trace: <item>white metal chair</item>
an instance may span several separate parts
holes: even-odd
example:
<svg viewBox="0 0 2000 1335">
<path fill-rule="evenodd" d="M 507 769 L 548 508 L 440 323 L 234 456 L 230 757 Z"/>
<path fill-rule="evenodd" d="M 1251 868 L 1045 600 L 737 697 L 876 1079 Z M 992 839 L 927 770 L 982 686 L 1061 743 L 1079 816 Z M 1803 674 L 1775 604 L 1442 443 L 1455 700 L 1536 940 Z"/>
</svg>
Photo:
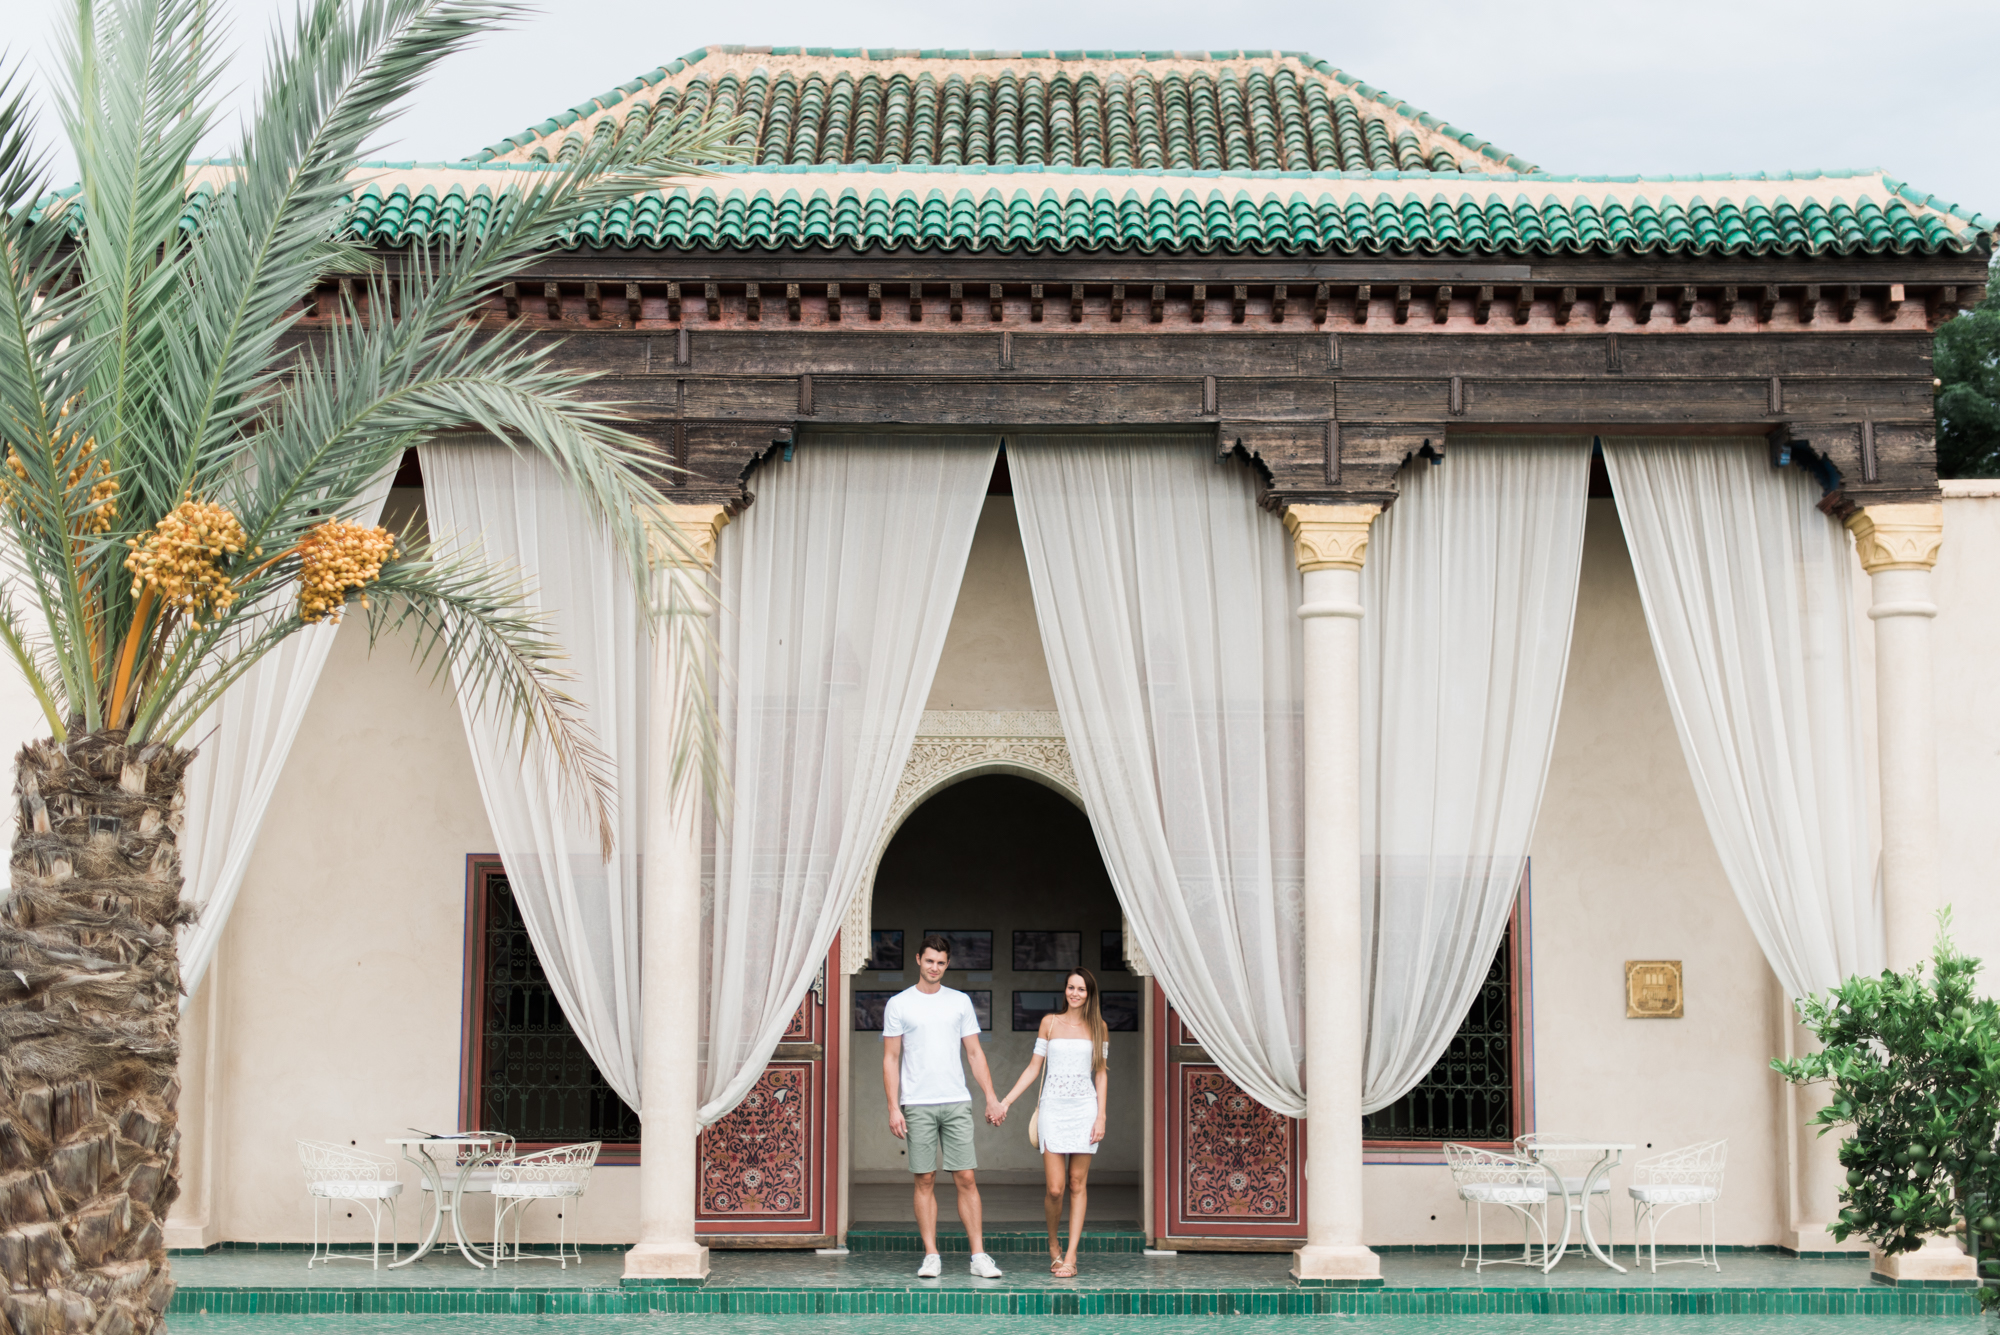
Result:
<svg viewBox="0 0 2000 1335">
<path fill-rule="evenodd" d="M 1447 1143 L 1442 1147 L 1459 1196 L 1466 1203 L 1466 1247 L 1460 1265 L 1473 1258 L 1476 1272 L 1488 1264 L 1544 1265 L 1550 1244 L 1547 1217 L 1550 1178 L 1539 1165 L 1525 1160 L 1461 1144 Z M 1488 1206 L 1504 1207 L 1521 1216 L 1524 1238 L 1522 1256 L 1486 1260 L 1483 1255 L 1483 1209 Z M 1543 1259 L 1537 1260 L 1533 1254 L 1534 1238 L 1527 1232 L 1531 1224 L 1540 1235 Z M 1474 1216 L 1477 1220 L 1476 1254 Z"/>
<path fill-rule="evenodd" d="M 1616 1244 L 1612 1189 L 1609 1172 L 1591 1184 L 1590 1200 L 1584 1199 L 1584 1190 L 1590 1169 L 1598 1162 L 1599 1154 L 1591 1151 L 1563 1153 L 1542 1147 L 1576 1141 L 1580 1137 L 1550 1132 L 1533 1132 L 1516 1137 L 1514 1143 L 1517 1153 L 1542 1165 L 1554 1177 L 1562 1179 L 1560 1185 L 1551 1181 L 1551 1195 L 1567 1195 L 1570 1212 L 1580 1214 L 1588 1209 L 1593 1200 L 1600 1206 L 1605 1222 L 1605 1240 L 1609 1254 L 1615 1257 Z M 1570 1252 L 1581 1252 L 1584 1245 L 1580 1241 L 1570 1244 Z"/>
<path fill-rule="evenodd" d="M 1720 1271 L 1715 1232 L 1715 1208 L 1723 1183 L 1727 1141 L 1721 1139 L 1699 1143 L 1654 1156 L 1634 1164 L 1634 1180 L 1628 1188 L 1634 1211 L 1634 1254 L 1637 1259 L 1639 1225 L 1643 1219 L 1647 1226 L 1651 1269 L 1655 1274 L 1661 1264 L 1698 1264 Z M 1697 1208 L 1696 1256 L 1660 1262 L 1657 1255 L 1658 1222 L 1675 1210 L 1691 1204 Z M 1705 1243 L 1700 1236 L 1700 1219 L 1706 1210 L 1708 1230 Z"/>
<path fill-rule="evenodd" d="M 301 1140 L 297 1145 L 313 1205 L 314 1239 L 307 1266 L 341 1259 L 362 1260 L 361 1256 L 332 1253 L 335 1202 L 349 1202 L 369 1213 L 373 1226 L 374 1240 L 370 1260 L 379 1270 L 380 1217 L 386 1204 L 391 1222 L 392 1265 L 397 1257 L 396 1199 L 404 1189 L 395 1162 L 387 1158 L 333 1143 Z M 324 1241 L 320 1232 L 321 1204 L 325 1204 L 327 1219 Z"/>
<path fill-rule="evenodd" d="M 571 1259 L 583 1264 L 577 1240 L 568 1239 L 568 1227 L 586 1188 L 602 1143 L 595 1141 L 563 1146 L 511 1158 L 497 1165 L 495 1180 L 491 1188 L 495 1199 L 494 1260 L 556 1259 L 564 1270 Z M 558 1202 L 559 1236 L 555 1255 L 523 1254 L 520 1244 L 521 1218 L 539 1199 Z M 510 1214 L 514 1223 L 512 1248 L 505 1246 L 503 1229 Z"/>
</svg>

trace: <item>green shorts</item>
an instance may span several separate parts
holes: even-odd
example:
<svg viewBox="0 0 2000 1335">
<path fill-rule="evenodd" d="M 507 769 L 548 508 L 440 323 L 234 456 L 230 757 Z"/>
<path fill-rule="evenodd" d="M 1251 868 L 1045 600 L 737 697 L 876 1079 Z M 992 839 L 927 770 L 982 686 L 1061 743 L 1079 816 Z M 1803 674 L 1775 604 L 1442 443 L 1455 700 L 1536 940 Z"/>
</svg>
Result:
<svg viewBox="0 0 2000 1335">
<path fill-rule="evenodd" d="M 942 1168 L 949 1172 L 971 1170 L 977 1167 L 973 1140 L 974 1125 L 970 1101 L 947 1104 L 905 1105 L 902 1110 L 907 1126 L 908 1164 L 912 1174 L 932 1173 L 939 1168 L 940 1146 L 942 1150 Z"/>
</svg>

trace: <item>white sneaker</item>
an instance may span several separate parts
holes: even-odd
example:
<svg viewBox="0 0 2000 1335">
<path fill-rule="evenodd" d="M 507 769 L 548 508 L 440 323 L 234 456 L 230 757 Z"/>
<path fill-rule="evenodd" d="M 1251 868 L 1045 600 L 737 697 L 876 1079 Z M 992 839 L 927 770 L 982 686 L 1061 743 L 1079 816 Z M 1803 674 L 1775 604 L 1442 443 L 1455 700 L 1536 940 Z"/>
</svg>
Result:
<svg viewBox="0 0 2000 1335">
<path fill-rule="evenodd" d="M 938 1278 L 941 1273 L 941 1255 L 932 1253 L 925 1256 L 917 1273 L 919 1278 Z"/>
<path fill-rule="evenodd" d="M 1003 1273 L 986 1252 L 973 1255 L 970 1261 L 970 1273 L 976 1277 L 990 1279 L 1000 1278 Z"/>
</svg>

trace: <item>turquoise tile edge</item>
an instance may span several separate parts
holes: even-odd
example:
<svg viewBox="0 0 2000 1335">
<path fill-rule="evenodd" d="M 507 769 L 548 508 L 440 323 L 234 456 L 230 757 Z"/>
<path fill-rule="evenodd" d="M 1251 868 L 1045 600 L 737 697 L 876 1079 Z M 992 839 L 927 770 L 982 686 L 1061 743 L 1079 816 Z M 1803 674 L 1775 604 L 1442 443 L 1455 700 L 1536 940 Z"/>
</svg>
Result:
<svg viewBox="0 0 2000 1335">
<path fill-rule="evenodd" d="M 169 1313 L 221 1315 L 560 1315 L 681 1314 L 747 1315 L 1196 1316 L 1526 1315 L 1971 1316 L 1978 1311 L 1972 1291 L 1879 1286 L 1871 1289 L 1691 1288 L 1678 1290 L 1558 1288 L 1298 1288 L 1287 1290 L 1107 1290 L 997 1291 L 878 1288 L 712 1288 L 652 1283 L 642 1285 L 583 1289 L 376 1289 L 182 1288 L 174 1295 Z"/>
</svg>

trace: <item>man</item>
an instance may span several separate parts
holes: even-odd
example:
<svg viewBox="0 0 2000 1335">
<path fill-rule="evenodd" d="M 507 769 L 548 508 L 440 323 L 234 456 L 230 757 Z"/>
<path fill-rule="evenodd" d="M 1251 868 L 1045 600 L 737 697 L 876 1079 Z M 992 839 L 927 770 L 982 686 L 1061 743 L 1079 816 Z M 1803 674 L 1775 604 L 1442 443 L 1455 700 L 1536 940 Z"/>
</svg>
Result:
<svg viewBox="0 0 2000 1335">
<path fill-rule="evenodd" d="M 960 1055 L 960 1044 L 986 1099 L 986 1119 L 997 1127 L 1006 1117 L 996 1097 L 979 1038 L 980 1026 L 968 995 L 941 985 L 949 963 L 949 944 L 936 933 L 924 937 L 918 959 L 919 983 L 893 996 L 885 1007 L 883 1075 L 892 1134 L 907 1141 L 909 1166 L 914 1176 L 914 1211 L 926 1254 L 917 1275 L 921 1278 L 938 1278 L 942 1266 L 936 1238 L 937 1213 L 935 1178 L 940 1164 L 955 1180 L 958 1213 L 967 1231 L 971 1250 L 970 1273 L 979 1278 L 998 1278 L 1003 1274 L 983 1248 L 981 1201 L 975 1179 L 974 1126 Z"/>
</svg>

